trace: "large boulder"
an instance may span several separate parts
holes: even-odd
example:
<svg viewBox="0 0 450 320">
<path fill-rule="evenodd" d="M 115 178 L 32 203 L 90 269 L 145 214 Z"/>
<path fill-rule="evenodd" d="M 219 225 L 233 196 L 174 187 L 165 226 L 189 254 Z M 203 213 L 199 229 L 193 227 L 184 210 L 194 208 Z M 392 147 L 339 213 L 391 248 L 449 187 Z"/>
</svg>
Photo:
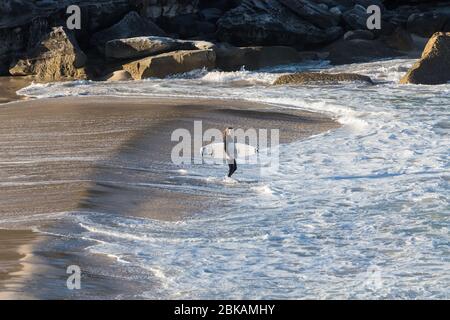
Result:
<svg viewBox="0 0 450 320">
<path fill-rule="evenodd" d="M 401 84 L 426 84 L 431 85 L 448 83 L 450 80 L 450 33 L 445 33 L 441 32 L 433 35 L 426 46 L 419 61 L 415 63 L 405 76 L 400 81 Z"/>
<path fill-rule="evenodd" d="M 86 56 L 79 47 L 72 33 L 68 32 L 62 27 L 56 27 L 48 34 L 29 52 L 25 58 L 21 59 L 9 70 L 11 75 L 24 76 L 33 75 L 38 81 L 55 81 L 71 79 L 84 79 L 86 76 L 83 68 L 86 62 Z"/>
<path fill-rule="evenodd" d="M 228 42 L 238 46 L 259 45 L 293 45 L 299 47 L 305 47 L 323 44 L 333 41 L 340 37 L 343 33 L 342 28 L 338 27 L 321 28 L 302 18 L 294 11 L 276 0 L 243 0 L 239 6 L 227 12 L 218 22 L 218 29 L 217 34 L 219 39 L 224 42 Z M 290 6 L 294 6 L 292 2 Z"/>
<path fill-rule="evenodd" d="M 408 19 L 407 24 L 407 30 L 411 33 L 417 34 L 419 36 L 428 38 L 432 36 L 435 32 L 444 31 L 450 31 L 450 30 L 444 30 L 447 23 L 450 22 L 450 15 L 448 14 L 436 12 L 426 12 L 424 13 L 415 13 L 411 15 Z"/>
<path fill-rule="evenodd" d="M 330 61 L 334 65 L 364 62 L 400 56 L 403 54 L 388 47 L 384 43 L 379 40 L 364 40 L 360 39 L 350 40 L 344 40 L 342 39 L 322 49 L 329 54 L 326 59 Z"/>
<path fill-rule="evenodd" d="M 130 38 L 134 37 L 147 36 L 165 36 L 165 32 L 150 20 L 141 18 L 136 12 L 132 11 L 126 15 L 123 19 L 111 27 L 94 34 L 91 39 L 91 45 L 96 47 L 101 53 L 105 53 L 105 44 L 109 41 L 116 39 Z"/>
<path fill-rule="evenodd" d="M 196 41 L 182 40 L 165 37 L 150 36 L 148 37 L 140 37 L 112 40 L 107 42 L 105 48 L 105 55 L 107 58 L 122 59 L 129 59 L 145 57 L 173 51 L 183 50 L 187 50 L 210 49 L 214 47 L 213 43 L 202 41 Z"/>
<path fill-rule="evenodd" d="M 349 10 L 344 12 L 342 17 L 345 23 L 347 28 L 351 30 L 367 30 L 367 22 L 370 15 L 367 11 L 367 6 L 359 4 L 356 4 L 353 8 Z M 383 18 L 387 16 L 387 14 L 382 14 L 381 29 L 379 30 L 375 29 L 371 31 L 377 34 L 390 34 L 396 27 L 386 19 Z"/>
<path fill-rule="evenodd" d="M 327 28 L 337 26 L 339 22 L 339 18 L 335 15 L 330 12 L 326 9 L 320 6 L 320 5 L 308 0 L 279 0 L 281 3 L 293 11 L 301 18 L 320 28 L 326 29 Z"/>
<path fill-rule="evenodd" d="M 302 72 L 298 73 L 280 76 L 274 83 L 274 85 L 298 84 L 303 85 L 326 84 L 335 84 L 351 82 L 358 82 L 368 84 L 374 84 L 370 77 L 358 74 L 348 73 L 343 73 L 333 74 L 329 73 L 307 72 Z"/>
<path fill-rule="evenodd" d="M 391 35 L 385 36 L 381 38 L 386 45 L 393 49 L 398 50 L 403 52 L 407 52 L 411 51 L 415 49 L 415 46 L 414 41 L 410 33 L 401 27 L 398 27 Z"/>
<path fill-rule="evenodd" d="M 152 77 L 161 78 L 175 74 L 188 72 L 196 69 L 200 69 L 204 68 L 211 69 L 215 67 L 216 55 L 213 50 L 192 50 L 188 51 L 177 51 L 158 55 L 131 62 L 123 65 L 123 69 L 129 72 L 135 80 L 139 80 Z"/>
<path fill-rule="evenodd" d="M 216 63 L 218 68 L 225 71 L 233 71 L 241 69 L 243 67 L 248 70 L 254 70 L 279 65 L 295 63 L 298 63 L 308 59 L 313 59 L 317 57 L 311 53 L 306 54 L 299 52 L 292 47 L 276 46 L 263 47 L 259 46 L 255 47 L 235 47 L 224 45 L 220 45 L 215 48 L 217 56 L 217 61 Z"/>
</svg>

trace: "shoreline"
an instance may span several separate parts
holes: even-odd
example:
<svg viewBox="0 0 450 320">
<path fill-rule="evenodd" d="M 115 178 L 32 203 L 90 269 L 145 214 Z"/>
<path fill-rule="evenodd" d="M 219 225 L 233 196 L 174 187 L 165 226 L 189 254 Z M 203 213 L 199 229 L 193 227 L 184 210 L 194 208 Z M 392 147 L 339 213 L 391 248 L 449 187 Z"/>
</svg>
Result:
<svg viewBox="0 0 450 320">
<path fill-rule="evenodd" d="M 79 211 L 105 212 L 112 215 L 140 217 L 165 221 L 179 221 L 194 213 L 207 212 L 208 206 L 214 202 L 214 195 L 204 194 L 190 194 L 176 186 L 188 183 L 199 184 L 178 176 L 177 167 L 170 163 L 170 150 L 176 144 L 170 141 L 171 132 L 178 128 L 192 129 L 193 121 L 203 120 L 203 130 L 228 125 L 245 128 L 282 128 L 279 142 L 284 143 L 301 139 L 339 127 L 338 123 L 320 114 L 296 110 L 276 110 L 273 106 L 242 101 L 179 99 L 87 97 L 67 97 L 60 98 L 19 101 L 0 107 L 0 119 L 7 124 L 0 131 L 0 136 L 4 137 L 0 143 L 0 161 L 4 170 L 0 176 L 1 202 L 0 216 L 4 220 L 31 217 L 35 215 Z M 7 288 L 13 283 L 19 283 L 25 275 L 16 272 L 23 258 L 18 249 L 10 248 L 16 255 L 7 254 L 3 246 L 0 250 L 0 266 L 13 265 L 17 266 L 0 279 L 0 284 Z M 56 263 L 46 255 L 35 258 L 43 260 L 40 277 L 51 282 L 66 275 L 57 268 L 70 262 L 70 258 L 61 258 L 65 252 L 53 252 L 59 257 Z M 27 236 L 0 229 L 0 237 L 13 243 L 34 243 L 27 237 L 41 238 L 40 234 L 26 232 Z M 76 257 L 93 267 L 98 263 L 105 263 L 105 257 L 82 257 L 82 251 Z M 113 278 L 106 278 L 108 291 L 120 288 Z M 34 245 L 30 244 L 28 255 L 34 255 Z M 90 281 L 98 284 L 100 279 L 94 275 Z M 40 227 L 39 222 L 31 222 L 33 227 Z M 71 243 L 79 250 L 84 245 Z M 62 291 L 59 297 L 65 297 L 66 293 Z M 162 183 L 169 189 L 159 187 Z M 43 271 L 50 265 L 49 272 Z M 21 229 L 20 224 L 13 227 Z"/>
</svg>

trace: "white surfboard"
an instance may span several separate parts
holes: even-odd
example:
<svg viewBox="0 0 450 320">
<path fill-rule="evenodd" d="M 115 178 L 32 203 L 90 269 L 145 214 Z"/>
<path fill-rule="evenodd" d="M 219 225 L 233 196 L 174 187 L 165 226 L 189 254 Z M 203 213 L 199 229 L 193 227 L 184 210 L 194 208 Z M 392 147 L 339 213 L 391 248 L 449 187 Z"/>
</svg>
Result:
<svg viewBox="0 0 450 320">
<path fill-rule="evenodd" d="M 208 157 L 216 159 L 225 159 L 224 143 L 213 143 L 208 145 L 201 148 L 199 153 L 204 157 Z M 258 154 L 258 148 L 248 145 L 239 143 L 235 143 L 235 147 L 237 155 L 235 156 L 238 158 L 246 158 Z"/>
</svg>

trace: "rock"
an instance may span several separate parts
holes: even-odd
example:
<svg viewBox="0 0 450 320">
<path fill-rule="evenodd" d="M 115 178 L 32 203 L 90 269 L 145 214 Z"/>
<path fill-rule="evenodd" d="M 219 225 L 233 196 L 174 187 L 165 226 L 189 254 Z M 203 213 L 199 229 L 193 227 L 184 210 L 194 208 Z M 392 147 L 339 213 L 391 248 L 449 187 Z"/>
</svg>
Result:
<svg viewBox="0 0 450 320">
<path fill-rule="evenodd" d="M 53 29 L 47 36 L 42 39 L 38 45 L 29 52 L 26 58 L 20 60 L 9 70 L 11 75 L 20 76 L 31 75 L 35 76 L 36 80 L 43 81 L 56 81 L 70 79 L 84 79 L 86 76 L 83 68 L 86 62 L 86 56 L 79 47 L 72 33 L 68 32 L 62 27 L 53 28 Z"/>
<path fill-rule="evenodd" d="M 179 15 L 174 17 L 170 19 L 161 20 L 160 24 L 163 29 L 170 34 L 180 38 L 185 38 L 183 39 L 194 37 L 198 34 L 197 27 L 197 23 L 200 17 L 196 14 L 192 13 L 193 14 L 189 14 Z"/>
<path fill-rule="evenodd" d="M 170 75 L 192 71 L 192 70 L 206 68 L 211 69 L 215 67 L 216 55 L 213 50 L 193 50 L 191 51 L 178 51 L 157 55 L 139 60 L 123 65 L 123 69 L 129 72 L 135 80 L 139 80 L 152 77 L 163 78 Z"/>
<path fill-rule="evenodd" d="M 309 59 L 313 59 L 317 57 L 312 53 L 307 54 L 301 53 L 290 47 L 277 46 L 267 47 L 235 47 L 222 45 L 217 47 L 215 50 L 217 55 L 217 61 L 216 63 L 218 68 L 225 71 L 231 71 L 240 70 L 243 66 L 247 70 L 254 70 L 273 66 L 300 62 Z"/>
<path fill-rule="evenodd" d="M 360 5 L 355 5 L 353 8 L 343 13 L 343 19 L 347 26 L 352 30 L 362 30 L 366 29 L 367 31 L 367 21 L 369 17 L 369 14 L 367 14 L 366 8 Z"/>
<path fill-rule="evenodd" d="M 215 23 L 223 14 L 223 11 L 217 8 L 209 8 L 201 10 L 200 15 L 201 18 L 205 21 L 211 22 Z"/>
<path fill-rule="evenodd" d="M 133 80 L 133 78 L 129 72 L 124 70 L 120 70 L 112 73 L 107 76 L 106 76 L 104 80 L 110 82 L 124 81 L 128 81 Z"/>
<path fill-rule="evenodd" d="M 418 51 L 418 57 L 420 58 L 429 40 L 429 38 L 425 38 L 412 34 L 411 37 L 413 41 L 414 49 L 414 50 Z"/>
<path fill-rule="evenodd" d="M 364 7 L 365 8 L 367 8 L 372 5 L 376 5 L 380 8 L 382 12 L 386 10 L 386 8 L 385 8 L 382 0 L 354 0 L 354 3 Z"/>
<path fill-rule="evenodd" d="M 0 3 L 0 29 L 4 28 L 21 26 L 22 27 L 37 19 L 43 18 L 49 22 L 54 22 L 59 25 L 63 25 L 67 17 L 66 12 L 67 6 L 74 4 L 79 5 L 83 16 L 89 19 L 82 19 L 82 32 L 93 32 L 110 25 L 125 14 L 131 10 L 129 0 L 98 0 L 94 1 L 70 0 L 48 0 L 44 1 L 26 0 L 2 0 Z"/>
<path fill-rule="evenodd" d="M 354 30 L 367 30 L 367 21 L 370 16 L 367 12 L 367 7 L 359 4 L 356 4 L 353 8 L 345 12 L 342 17 L 345 23 L 349 29 Z M 374 34 L 383 34 L 381 35 L 389 34 L 393 32 L 396 27 L 386 19 L 385 20 L 386 13 L 382 14 L 381 29 L 377 29 L 371 30 Z"/>
<path fill-rule="evenodd" d="M 0 75 L 9 75 L 9 70 L 12 60 L 16 54 L 24 49 L 25 44 L 24 33 L 20 30 L 15 31 L 10 29 L 0 29 Z"/>
<path fill-rule="evenodd" d="M 420 60 L 416 62 L 404 77 L 400 81 L 401 84 L 425 84 L 432 85 L 449 83 L 450 79 L 450 33 L 445 33 L 441 32 L 433 35 L 427 44 L 423 52 Z"/>
<path fill-rule="evenodd" d="M 221 41 L 240 46 L 257 45 L 294 45 L 301 48 L 328 43 L 340 37 L 344 33 L 341 27 L 333 27 L 322 29 L 316 26 L 312 23 L 299 17 L 298 13 L 290 9 L 276 0 L 242 0 L 242 3 L 237 7 L 227 12 L 217 23 L 218 27 L 217 35 Z M 334 15 L 328 14 L 328 18 Z M 316 15 L 310 15 L 311 18 Z"/>
<path fill-rule="evenodd" d="M 366 62 L 374 60 L 400 56 L 401 53 L 388 47 L 382 42 L 378 40 L 366 40 L 357 39 L 353 40 L 340 40 L 322 49 L 329 52 L 327 59 L 334 65 L 343 64 Z"/>
<path fill-rule="evenodd" d="M 146 20 L 140 17 L 137 13 L 133 11 L 127 14 L 121 21 L 109 28 L 101 31 L 93 35 L 91 39 L 91 45 L 95 46 L 101 53 L 105 53 L 105 44 L 109 41 L 116 39 L 120 39 L 127 38 L 143 36 L 165 36 L 165 32 L 160 29 L 159 27 L 149 20 Z"/>
<path fill-rule="evenodd" d="M 342 16 L 342 10 L 338 7 L 340 6 L 336 6 L 334 7 L 333 7 L 329 9 L 330 13 L 334 14 L 334 15 L 339 17 Z"/>
<path fill-rule="evenodd" d="M 402 27 L 398 27 L 394 32 L 394 33 L 388 36 L 383 37 L 382 39 L 384 43 L 391 48 L 400 51 L 407 52 L 415 49 L 414 41 L 409 32 L 408 32 L 404 29 Z"/>
<path fill-rule="evenodd" d="M 374 35 L 371 31 L 367 30 L 352 30 L 354 31 L 349 31 L 344 34 L 344 40 L 351 40 L 358 39 L 369 40 L 373 40 L 375 36 Z"/>
<path fill-rule="evenodd" d="M 274 85 L 298 84 L 302 85 L 323 84 L 335 84 L 349 82 L 360 82 L 368 84 L 374 84 L 370 77 L 358 74 L 346 73 L 333 74 L 327 73 L 302 72 L 298 73 L 280 76 L 274 83 Z"/>
<path fill-rule="evenodd" d="M 328 11 L 328 7 L 325 3 L 325 8 L 320 5 L 322 4 L 316 4 L 310 1 L 306 0 L 278 0 L 283 4 L 294 12 L 301 18 L 322 29 L 337 26 L 339 19 L 333 14 Z"/>
<path fill-rule="evenodd" d="M 196 30 L 197 34 L 204 35 L 214 34 L 216 31 L 216 24 L 211 22 L 205 21 L 200 21 L 196 22 Z"/>
<path fill-rule="evenodd" d="M 181 40 L 165 37 L 149 36 L 151 37 L 139 37 L 123 39 L 119 39 L 108 41 L 105 46 L 105 55 L 107 58 L 122 59 L 127 59 L 140 58 L 178 50 L 187 50 L 210 49 L 214 47 L 213 43 L 202 41 L 195 41 Z"/>
<path fill-rule="evenodd" d="M 171 18 L 177 16 L 187 14 L 196 13 L 198 9 L 198 0 L 129 0 L 131 4 L 137 7 L 142 16 L 153 19 L 157 19 L 163 17 Z"/>
<path fill-rule="evenodd" d="M 449 15 L 441 13 L 433 12 L 428 12 L 424 13 L 415 13 L 409 16 L 407 23 L 407 30 L 411 33 L 417 34 L 419 36 L 428 38 L 432 36 L 436 32 L 441 31 L 445 28 L 446 23 L 450 21 Z"/>
</svg>

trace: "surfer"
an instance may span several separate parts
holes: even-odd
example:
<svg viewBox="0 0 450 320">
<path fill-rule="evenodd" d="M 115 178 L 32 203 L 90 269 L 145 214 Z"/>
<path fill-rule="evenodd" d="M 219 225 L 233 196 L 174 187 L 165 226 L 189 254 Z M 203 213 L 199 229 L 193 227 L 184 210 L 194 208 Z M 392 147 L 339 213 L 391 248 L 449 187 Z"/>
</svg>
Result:
<svg viewBox="0 0 450 320">
<path fill-rule="evenodd" d="M 224 130 L 223 135 L 224 147 L 226 159 L 228 163 L 229 169 L 228 177 L 230 178 L 235 172 L 237 170 L 236 155 L 237 154 L 234 139 L 234 129 L 230 127 L 229 127 Z"/>
</svg>

